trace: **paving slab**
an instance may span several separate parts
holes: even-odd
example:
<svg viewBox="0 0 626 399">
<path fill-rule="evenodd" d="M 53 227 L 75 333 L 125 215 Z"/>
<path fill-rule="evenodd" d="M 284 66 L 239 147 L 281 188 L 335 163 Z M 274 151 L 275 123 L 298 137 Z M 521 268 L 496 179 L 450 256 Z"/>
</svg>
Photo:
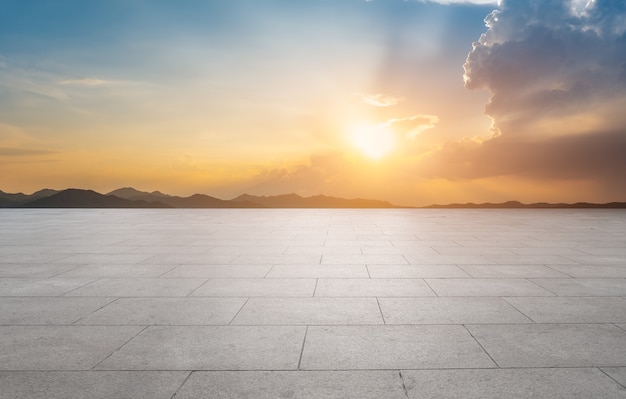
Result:
<svg viewBox="0 0 626 399">
<path fill-rule="evenodd" d="M 572 277 L 579 278 L 626 278 L 626 261 L 620 265 L 554 265 L 553 268 L 562 272 Z"/>
<path fill-rule="evenodd" d="M 188 376 L 190 372 L 153 371 L 149 372 L 141 371 L 13 371 L 9 372 L 0 372 L 0 399 L 129 399 L 170 399 Z"/>
<path fill-rule="evenodd" d="M 433 292 L 423 279 L 319 279 L 317 285 L 315 292 L 315 297 L 399 297 L 422 296 L 434 296 Z"/>
<path fill-rule="evenodd" d="M 303 399 L 407 399 L 399 372 L 395 371 L 277 371 L 273 372 L 257 371 L 234 372 L 230 371 L 212 371 L 210 372 L 194 372 L 177 393 L 176 399 L 201 399 L 205 398 L 224 399 L 273 399 L 280 398 Z"/>
<path fill-rule="evenodd" d="M 441 398 L 458 399 L 525 399 L 529 398 L 548 399 L 587 399 L 591 398 L 616 399 L 626 397 L 626 390 L 621 387 L 597 369 L 589 368 L 552 368 L 544 369 L 495 369 L 467 370 L 406 370 L 401 372 L 406 386 L 409 399 L 437 399 Z"/>
<path fill-rule="evenodd" d="M 531 282 L 525 279 L 451 279 L 426 279 L 427 283 L 435 292 L 439 296 L 554 296 L 554 294 Z"/>
<path fill-rule="evenodd" d="M 72 264 L 40 264 L 36 263 L 30 264 L 10 264 L 0 263 L 0 277 L 23 277 L 27 278 L 31 277 L 33 278 L 52 277 L 71 270 L 80 265 Z"/>
<path fill-rule="evenodd" d="M 173 278 L 258 278 L 264 278 L 270 270 L 272 266 L 258 265 L 181 265 L 164 274 L 162 277 Z"/>
<path fill-rule="evenodd" d="M 408 263 L 407 259 L 402 255 L 394 254 L 370 254 L 366 255 L 362 254 L 323 254 L 321 260 L 321 264 L 332 265 L 359 265 L 380 264 L 403 265 L 407 265 Z"/>
<path fill-rule="evenodd" d="M 113 253 L 108 253 L 104 254 L 100 253 L 80 253 L 78 254 L 66 255 L 52 263 L 73 264 L 93 264 L 102 263 L 109 264 L 113 263 L 120 264 L 136 264 L 148 259 L 153 255 L 139 254 Z"/>
<path fill-rule="evenodd" d="M 555 269 L 560 266 L 553 266 L 549 267 L 542 265 L 462 265 L 461 268 L 463 270 L 471 276 L 475 278 L 567 278 L 571 276 Z M 563 266 L 566 268 L 570 266 Z"/>
<path fill-rule="evenodd" d="M 79 320 L 76 324 L 85 325 L 228 325 L 245 303 L 246 298 L 197 298 L 187 297 L 185 298 L 121 298 Z"/>
<path fill-rule="evenodd" d="M 97 368 L 107 370 L 295 370 L 298 365 L 306 329 L 304 326 L 195 326 L 177 327 L 153 326 L 148 328 L 100 364 Z"/>
<path fill-rule="evenodd" d="M 567 279 L 532 279 L 531 281 L 540 286 L 559 296 L 626 296 L 626 279 L 621 278 L 605 279 L 575 278 Z"/>
<path fill-rule="evenodd" d="M 626 392 L 626 367 L 604 367 L 600 369 L 607 374 L 617 382 L 622 385 L 622 386 Z"/>
<path fill-rule="evenodd" d="M 471 276 L 456 265 L 411 265 L 407 266 L 401 265 L 368 265 L 367 269 L 371 278 L 470 278 Z"/>
<path fill-rule="evenodd" d="M 386 324 L 479 324 L 512 323 L 531 323 L 532 321 L 502 299 L 494 297 L 438 297 L 434 298 L 379 298 L 380 307 Z"/>
<path fill-rule="evenodd" d="M 232 322 L 233 325 L 359 325 L 363 324 L 367 325 L 384 324 L 378 304 L 375 298 L 250 298 Z"/>
<path fill-rule="evenodd" d="M 110 264 L 95 264 L 93 265 L 86 265 L 73 268 L 63 273 L 59 274 L 59 277 L 90 277 L 94 278 L 115 277 L 158 277 L 171 270 L 177 266 L 175 265 L 152 265 L 144 264 L 132 265 Z"/>
<path fill-rule="evenodd" d="M 250 279 L 240 278 L 238 279 L 210 279 L 199 288 L 193 292 L 192 296 L 240 297 L 255 297 L 259 296 L 272 297 L 312 297 L 315 289 L 316 279 Z"/>
<path fill-rule="evenodd" d="M 68 296 L 88 296 L 125 297 L 160 296 L 168 297 L 171 296 L 187 296 L 206 281 L 206 279 L 184 279 L 162 278 L 103 278 L 66 294 Z"/>
<path fill-rule="evenodd" d="M 87 315 L 112 302 L 115 298 L 80 298 L 58 297 L 0 297 L 0 325 L 69 325 Z"/>
<path fill-rule="evenodd" d="M 95 366 L 141 331 L 144 327 L 80 326 L 0 326 L 0 370 L 89 370 Z"/>
<path fill-rule="evenodd" d="M 365 265 L 310 265 L 306 266 L 302 265 L 277 265 L 272 267 L 267 276 L 267 278 L 348 278 L 369 278 L 368 270 Z"/>
<path fill-rule="evenodd" d="M 312 326 L 308 328 L 301 364 L 301 369 L 314 370 L 396 369 L 441 368 L 486 368 L 496 366 L 463 326 L 421 326 Z"/>
<path fill-rule="evenodd" d="M 59 296 L 86 285 L 94 281 L 94 278 L 0 278 L 0 296 Z"/>
<path fill-rule="evenodd" d="M 516 325 L 468 325 L 467 328 L 500 367 L 582 367 L 605 366 L 626 366 L 626 331 L 622 330 L 611 324 L 520 324 Z"/>
<path fill-rule="evenodd" d="M 613 323 L 626 322 L 626 299 L 618 297 L 507 297 L 505 300 L 534 321 L 538 323 Z"/>
</svg>

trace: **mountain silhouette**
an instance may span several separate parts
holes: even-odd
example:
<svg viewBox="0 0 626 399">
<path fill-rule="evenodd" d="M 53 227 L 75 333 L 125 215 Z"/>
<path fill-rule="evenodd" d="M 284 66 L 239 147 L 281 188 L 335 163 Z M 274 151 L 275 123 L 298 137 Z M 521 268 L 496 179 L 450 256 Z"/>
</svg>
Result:
<svg viewBox="0 0 626 399">
<path fill-rule="evenodd" d="M 111 195 L 104 195 L 91 190 L 71 189 L 67 189 L 45 197 L 36 199 L 22 205 L 23 207 L 32 208 L 169 208 L 170 206 L 157 202 L 149 202 L 141 200 L 130 200 L 121 198 Z"/>
<path fill-rule="evenodd" d="M 0 208 L 412 208 L 410 207 L 400 207 L 385 201 L 358 198 L 350 199 L 321 195 L 303 197 L 294 193 L 272 196 L 260 196 L 244 194 L 230 200 L 224 200 L 203 194 L 195 194 L 188 197 L 172 196 L 158 191 L 146 192 L 137 190 L 131 187 L 124 187 L 102 195 L 92 190 L 74 189 L 59 190 L 47 189 L 40 190 L 32 194 L 0 192 Z M 571 203 L 537 203 L 525 204 L 518 201 L 509 201 L 501 203 L 434 204 L 421 208 L 440 209 L 463 208 L 475 209 L 523 209 L 566 208 L 570 209 L 581 208 L 599 208 L 604 209 L 613 208 L 626 209 L 626 202 L 615 202 L 600 204 L 583 202 Z"/>
<path fill-rule="evenodd" d="M 129 200 L 142 200 L 148 202 L 160 202 L 176 208 L 238 208 L 261 207 L 257 204 L 244 202 L 238 202 L 223 200 L 203 194 L 197 194 L 187 197 L 171 196 L 158 191 L 148 192 L 143 192 L 130 187 L 114 190 L 106 195 L 112 195 Z"/>
</svg>

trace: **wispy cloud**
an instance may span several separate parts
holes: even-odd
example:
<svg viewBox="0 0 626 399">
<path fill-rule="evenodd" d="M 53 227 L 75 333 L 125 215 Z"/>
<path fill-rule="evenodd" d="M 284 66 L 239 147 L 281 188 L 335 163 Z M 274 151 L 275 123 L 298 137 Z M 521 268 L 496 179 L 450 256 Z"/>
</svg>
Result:
<svg viewBox="0 0 626 399">
<path fill-rule="evenodd" d="M 420 114 L 402 118 L 393 118 L 386 121 L 385 125 L 389 126 L 396 125 L 405 125 L 405 136 L 409 139 L 413 139 L 420 135 L 424 131 L 435 127 L 435 126 L 439 121 L 439 117 L 435 115 L 423 114 Z"/>
<path fill-rule="evenodd" d="M 361 100 L 365 103 L 373 106 L 382 107 L 387 107 L 396 105 L 404 100 L 404 98 L 395 97 L 382 94 L 378 93 L 379 94 L 360 94 Z"/>
<path fill-rule="evenodd" d="M 105 80 L 97 78 L 80 78 L 78 79 L 65 79 L 58 82 L 59 84 L 64 85 L 91 87 L 102 86 L 106 85 L 119 84 L 119 82 L 110 80 Z"/>
<path fill-rule="evenodd" d="M 31 156 L 42 155 L 48 155 L 58 153 L 54 151 L 42 149 L 20 148 L 0 147 L 0 157 L 6 157 L 4 156 L 11 157 Z"/>
</svg>

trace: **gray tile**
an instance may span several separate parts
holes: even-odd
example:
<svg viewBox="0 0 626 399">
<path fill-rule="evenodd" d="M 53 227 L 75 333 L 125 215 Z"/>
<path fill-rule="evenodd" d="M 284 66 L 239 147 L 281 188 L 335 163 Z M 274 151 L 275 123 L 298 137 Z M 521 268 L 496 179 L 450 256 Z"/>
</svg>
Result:
<svg viewBox="0 0 626 399">
<path fill-rule="evenodd" d="M 235 259 L 232 263 L 234 265 L 249 265 L 256 264 L 279 265 L 302 265 L 319 264 L 320 262 L 321 255 L 311 254 L 295 254 L 273 255 L 242 254 Z"/>
<path fill-rule="evenodd" d="M 328 246 L 330 247 L 322 246 L 290 246 L 285 250 L 285 254 L 309 254 L 322 255 L 326 254 L 349 255 L 360 255 L 362 254 L 360 246 Z"/>
<path fill-rule="evenodd" d="M 386 324 L 471 324 L 504 323 L 530 323 L 530 320 L 500 298 L 488 297 L 484 298 L 478 297 L 438 297 L 434 298 L 379 298 L 380 307 Z"/>
<path fill-rule="evenodd" d="M 163 277 L 172 278 L 264 278 L 270 270 L 272 266 L 256 265 L 182 265 L 163 275 Z"/>
<path fill-rule="evenodd" d="M 64 272 L 71 270 L 77 267 L 79 265 L 55 264 L 4 264 L 0 263 L 0 277 L 31 277 L 35 278 L 48 277 L 52 277 Z"/>
<path fill-rule="evenodd" d="M 143 263 L 150 264 L 167 264 L 165 265 L 176 264 L 203 265 L 225 265 L 229 264 L 240 255 L 236 254 L 209 254 L 211 253 L 203 254 L 190 254 L 186 253 L 184 254 L 167 254 L 149 255 L 148 258 L 144 259 Z"/>
<path fill-rule="evenodd" d="M 294 265 L 277 265 L 272 267 L 270 271 L 267 275 L 267 278 L 291 278 L 295 279 L 302 278 L 368 278 L 369 276 L 366 266 L 362 265 L 312 265 L 308 266 Z"/>
<path fill-rule="evenodd" d="M 590 266 L 586 265 L 555 265 L 553 268 L 567 274 L 567 275 L 578 278 L 626 278 L 626 262 L 620 265 L 594 265 Z"/>
<path fill-rule="evenodd" d="M 138 399 L 170 399 L 178 387 L 182 384 L 189 373 L 184 371 L 174 372 L 156 371 L 150 372 L 138 371 L 21 371 L 19 372 L 0 372 L 0 399 L 125 399 L 129 398 Z"/>
<path fill-rule="evenodd" d="M 184 279 L 162 278 L 106 278 L 94 282 L 71 292 L 66 296 L 99 296 L 116 297 L 169 296 L 186 296 L 206 281 L 206 279 Z"/>
<path fill-rule="evenodd" d="M 505 299 L 517 309 L 538 323 L 603 323 L 626 322 L 626 299 L 611 297 L 510 297 Z"/>
<path fill-rule="evenodd" d="M 154 326 L 147 329 L 99 365 L 97 369 L 124 370 L 287 370 L 297 368 L 306 327 L 294 326 L 197 326 L 175 327 Z"/>
<path fill-rule="evenodd" d="M 94 279 L 80 278 L 0 278 L 0 296 L 58 296 L 83 286 L 95 280 Z"/>
<path fill-rule="evenodd" d="M 454 265 L 477 264 L 493 264 L 495 262 L 482 255 L 422 255 L 406 254 L 405 257 L 411 265 Z"/>
<path fill-rule="evenodd" d="M 141 331 L 142 327 L 125 327 L 65 326 L 0 326 L 0 370 L 89 370 L 108 356 Z"/>
<path fill-rule="evenodd" d="M 556 399 L 585 399 L 592 398 L 615 399 L 626 397 L 626 391 L 613 381 L 596 369 L 587 368 L 577 369 L 552 369 L 495 369 L 469 370 L 412 370 L 402 371 L 408 394 L 409 399 L 437 399 L 442 398 L 477 399 L 522 399 L 533 398 Z"/>
<path fill-rule="evenodd" d="M 275 371 L 271 372 L 257 371 L 244 371 L 240 372 L 224 371 L 214 371 L 212 372 L 194 372 L 191 376 L 177 393 L 176 399 L 212 398 L 217 399 L 274 399 L 281 398 L 304 399 L 406 399 L 400 376 L 397 371 Z"/>
<path fill-rule="evenodd" d="M 359 254 L 355 255 L 351 254 L 342 255 L 338 254 L 324 254 L 321 260 L 321 264 L 328 265 L 358 265 L 381 264 L 403 265 L 407 265 L 408 263 L 404 256 L 396 254 L 371 254 L 367 255 Z"/>
<path fill-rule="evenodd" d="M 237 315 L 232 324 L 237 325 L 345 325 L 368 324 L 384 324 L 375 298 L 251 298 Z"/>
<path fill-rule="evenodd" d="M 626 367 L 607 367 L 600 369 L 603 371 L 620 384 L 626 389 Z"/>
<path fill-rule="evenodd" d="M 520 324 L 516 325 L 471 325 L 467 327 L 500 367 L 582 367 L 605 366 L 626 366 L 626 331 L 609 324 Z"/>
<path fill-rule="evenodd" d="M 571 278 L 569 279 L 532 279 L 532 281 L 559 296 L 626 296 L 626 279 L 593 279 Z"/>
<path fill-rule="evenodd" d="M 621 255 L 567 255 L 568 259 L 575 263 L 587 265 L 608 265 L 623 266 L 626 262 L 626 253 Z"/>
<path fill-rule="evenodd" d="M 577 262 L 559 255 L 497 255 L 486 255 L 490 260 L 498 264 L 506 265 L 521 264 L 532 264 L 553 265 L 572 264 L 576 264 Z"/>
<path fill-rule="evenodd" d="M 83 318 L 76 324 L 91 325 L 227 325 L 242 307 L 245 302 L 245 298 L 122 298 Z"/>
<path fill-rule="evenodd" d="M 77 267 L 58 276 L 61 277 L 92 277 L 96 278 L 111 277 L 158 277 L 162 275 L 175 267 L 175 265 L 149 265 L 145 264 L 133 265 L 107 264 L 95 264 Z"/>
<path fill-rule="evenodd" d="M 192 296 L 240 297 L 255 297 L 259 296 L 272 297 L 312 297 L 315 287 L 316 279 L 242 279 L 210 279 L 193 293 Z"/>
<path fill-rule="evenodd" d="M 373 278 L 468 278 L 472 277 L 456 265 L 411 265 L 407 266 L 401 265 L 368 265 L 367 268 L 372 279 Z"/>
<path fill-rule="evenodd" d="M 91 313 L 113 301 L 113 298 L 79 298 L 57 297 L 0 297 L 0 325 L 65 325 L 70 324 Z"/>
<path fill-rule="evenodd" d="M 560 266 L 549 267 L 541 265 L 464 265 L 460 267 L 471 276 L 477 278 L 566 278 L 569 276 L 554 269 Z"/>
<path fill-rule="evenodd" d="M 319 279 L 317 285 L 315 292 L 315 297 L 397 297 L 420 296 L 434 296 L 434 292 L 430 288 L 422 279 Z"/>
<path fill-rule="evenodd" d="M 3 254 L 0 258 L 0 264 L 27 264 L 42 263 L 46 263 L 54 261 L 59 261 L 66 258 L 71 256 L 67 254 L 61 254 L 39 253 L 33 252 L 31 253 Z M 81 263 L 86 263 L 84 262 L 78 262 Z"/>
<path fill-rule="evenodd" d="M 330 327 L 310 326 L 308 330 L 300 368 L 318 370 L 331 369 L 335 370 L 348 369 L 457 368 L 487 368 L 495 366 L 486 354 L 463 326 L 334 326 Z"/>
<path fill-rule="evenodd" d="M 466 247 L 455 245 L 457 246 L 434 246 L 433 249 L 438 253 L 444 255 L 481 255 L 502 254 L 506 254 L 511 255 L 514 253 L 512 251 L 506 248 L 497 246 L 474 246 Z"/>
<path fill-rule="evenodd" d="M 53 263 L 74 264 L 96 264 L 100 263 L 109 264 L 135 264 L 147 260 L 153 255 L 139 254 L 101 254 L 80 254 L 66 255 Z"/>
<path fill-rule="evenodd" d="M 553 296 L 553 294 L 525 279 L 427 279 L 426 281 L 438 296 Z"/>
</svg>

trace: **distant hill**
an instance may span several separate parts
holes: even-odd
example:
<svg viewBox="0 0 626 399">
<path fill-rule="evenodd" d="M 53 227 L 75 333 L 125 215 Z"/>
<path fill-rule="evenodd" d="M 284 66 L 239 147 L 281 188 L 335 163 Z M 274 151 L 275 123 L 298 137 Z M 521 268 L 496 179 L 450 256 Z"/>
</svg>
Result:
<svg viewBox="0 0 626 399">
<path fill-rule="evenodd" d="M 308 197 L 302 197 L 296 194 L 289 194 L 273 196 L 255 196 L 247 194 L 242 194 L 231 201 L 246 203 L 255 203 L 268 208 L 395 208 L 396 206 L 388 202 L 375 200 L 361 199 L 347 199 L 320 195 Z"/>
<path fill-rule="evenodd" d="M 16 207 L 28 202 L 33 201 L 37 199 L 47 197 L 52 195 L 58 193 L 58 190 L 44 189 L 29 195 L 22 193 L 6 193 L 0 190 L 0 207 Z"/>
<path fill-rule="evenodd" d="M 107 194 L 130 200 L 141 200 L 149 202 L 160 202 L 176 208 L 232 208 L 259 207 L 258 203 L 238 202 L 223 200 L 203 194 L 197 194 L 187 197 L 171 196 L 158 191 L 148 192 L 139 191 L 133 188 L 128 187 L 112 191 Z"/>
<path fill-rule="evenodd" d="M 273 196 L 259 196 L 244 194 L 230 200 L 224 200 L 203 194 L 195 194 L 188 197 L 172 196 L 158 191 L 146 192 L 137 190 L 131 187 L 124 187 L 102 195 L 92 190 L 72 189 L 61 190 L 43 189 L 32 194 L 0 192 L 0 208 L 411 208 L 397 206 L 388 202 L 369 199 L 349 199 L 320 195 L 304 197 L 293 193 Z M 572 203 L 537 203 L 525 204 L 515 200 L 502 203 L 470 203 L 441 205 L 437 204 L 421 207 L 429 209 L 544 209 L 564 208 L 569 209 L 579 208 L 592 209 L 626 209 L 626 202 L 616 202 L 597 204 L 584 202 Z"/>
<path fill-rule="evenodd" d="M 472 209 L 470 208 L 479 209 L 554 209 L 558 208 L 573 209 L 626 209 L 626 202 L 615 202 L 600 204 L 583 202 L 571 203 L 534 203 L 526 204 L 516 201 L 509 201 L 502 203 L 486 203 L 476 204 L 472 203 L 440 205 L 436 204 L 423 207 L 423 208 L 448 209 L 453 208 Z"/>
<path fill-rule="evenodd" d="M 33 200 L 22 205 L 22 207 L 31 208 L 169 208 L 170 206 L 157 202 L 149 202 L 141 200 L 130 200 L 121 198 L 111 195 L 103 195 L 91 190 L 72 189 L 68 189 L 53 194 L 49 196 Z"/>
</svg>

